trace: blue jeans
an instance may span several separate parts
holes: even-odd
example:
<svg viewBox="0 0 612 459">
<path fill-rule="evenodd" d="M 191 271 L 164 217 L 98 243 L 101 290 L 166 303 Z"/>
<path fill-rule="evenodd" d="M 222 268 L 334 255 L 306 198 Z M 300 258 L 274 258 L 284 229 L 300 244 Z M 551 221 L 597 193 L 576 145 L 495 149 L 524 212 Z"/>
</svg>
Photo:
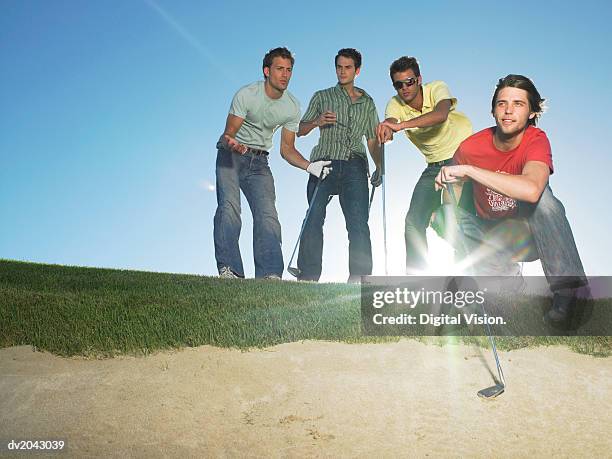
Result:
<svg viewBox="0 0 612 459">
<path fill-rule="evenodd" d="M 544 190 L 538 202 L 534 204 L 519 202 L 519 217 L 499 220 L 487 220 L 460 209 L 456 212 L 453 205 L 444 205 L 444 211 L 448 240 L 460 251 L 466 250 L 473 260 L 472 272 L 476 275 L 516 275 L 519 271 L 516 261 L 532 261 L 540 259 L 546 277 L 552 290 L 580 287 L 588 283 L 565 211 L 563 204 L 554 196 L 548 185 Z M 459 229 L 454 223 L 459 222 Z"/>
<path fill-rule="evenodd" d="M 216 165 L 217 208 L 214 219 L 214 232 L 215 254 L 218 269 L 228 267 L 240 277 L 244 277 L 244 271 L 238 242 L 241 229 L 241 217 L 240 190 L 242 190 L 249 204 L 253 218 L 253 248 L 255 267 L 255 277 L 259 278 L 269 275 L 282 276 L 284 268 L 281 247 L 281 228 L 275 206 L 275 194 L 274 181 L 269 167 L 267 156 L 248 153 L 241 155 L 218 146 Z"/>
<path fill-rule="evenodd" d="M 352 156 L 348 161 L 333 160 L 331 165 L 332 170 L 328 176 L 320 182 L 316 198 L 313 203 L 312 199 L 318 179 L 311 175 L 307 187 L 307 199 L 312 209 L 301 238 L 298 257 L 299 279 L 306 280 L 319 281 L 322 269 L 323 233 L 323 226 L 326 214 L 326 208 L 333 195 L 339 195 L 340 204 L 344 215 L 349 241 L 349 272 L 351 276 L 371 275 L 372 269 L 372 253 L 368 220 L 368 193 L 367 160 L 357 156 Z"/>
</svg>

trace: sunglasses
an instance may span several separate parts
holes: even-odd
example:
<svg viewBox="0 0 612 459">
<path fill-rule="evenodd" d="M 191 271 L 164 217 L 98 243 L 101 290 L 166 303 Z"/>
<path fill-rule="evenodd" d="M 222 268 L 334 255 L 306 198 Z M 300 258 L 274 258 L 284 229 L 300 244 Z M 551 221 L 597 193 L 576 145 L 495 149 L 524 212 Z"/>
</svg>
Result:
<svg viewBox="0 0 612 459">
<path fill-rule="evenodd" d="M 408 87 L 410 87 L 417 83 L 417 78 L 409 78 L 405 80 L 398 80 L 393 82 L 393 87 L 397 90 L 403 89 L 404 85 Z"/>
</svg>

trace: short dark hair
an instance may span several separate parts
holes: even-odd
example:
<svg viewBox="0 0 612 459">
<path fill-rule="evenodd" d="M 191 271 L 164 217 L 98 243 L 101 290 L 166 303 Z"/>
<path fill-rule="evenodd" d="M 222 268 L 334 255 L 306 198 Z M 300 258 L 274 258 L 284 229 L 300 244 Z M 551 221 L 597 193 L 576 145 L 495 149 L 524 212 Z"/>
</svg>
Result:
<svg viewBox="0 0 612 459">
<path fill-rule="evenodd" d="M 344 48 L 339 50 L 335 58 L 335 65 L 337 65 L 339 57 L 343 57 L 352 59 L 354 63 L 355 69 L 359 69 L 361 67 L 362 59 L 361 53 L 357 50 L 353 48 Z"/>
<path fill-rule="evenodd" d="M 294 63 L 294 58 L 290 50 L 285 47 L 278 47 L 273 49 L 272 49 L 264 56 L 263 60 L 262 71 L 267 67 L 269 68 L 272 64 L 274 58 L 277 57 L 285 58 L 290 60 L 293 67 Z"/>
<path fill-rule="evenodd" d="M 494 113 L 497 96 L 500 90 L 507 87 L 511 87 L 525 90 L 527 92 L 530 112 L 535 113 L 535 117 L 528 120 L 528 124 L 536 125 L 537 121 L 544 111 L 544 104 L 545 100 L 540 95 L 533 82 L 528 78 L 522 75 L 510 74 L 505 77 L 499 79 L 492 99 L 492 113 Z"/>
<path fill-rule="evenodd" d="M 393 62 L 390 67 L 390 77 L 393 82 L 393 75 L 396 73 L 403 72 L 412 69 L 416 77 L 420 77 L 420 71 L 418 62 L 416 58 L 407 56 L 402 56 Z"/>
</svg>

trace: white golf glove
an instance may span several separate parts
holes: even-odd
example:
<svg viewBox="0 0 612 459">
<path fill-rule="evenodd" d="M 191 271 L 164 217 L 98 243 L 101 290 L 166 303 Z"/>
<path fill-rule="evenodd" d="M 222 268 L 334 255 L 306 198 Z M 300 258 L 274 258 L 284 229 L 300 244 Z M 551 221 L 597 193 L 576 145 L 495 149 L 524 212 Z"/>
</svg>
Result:
<svg viewBox="0 0 612 459">
<path fill-rule="evenodd" d="M 380 173 L 379 169 L 376 169 L 372 175 L 371 178 L 370 182 L 373 187 L 377 187 L 381 185 L 382 183 L 382 176 Z"/>
<path fill-rule="evenodd" d="M 331 161 L 316 161 L 311 163 L 307 168 L 307 172 L 308 172 L 316 177 L 320 178 L 321 181 L 327 176 L 332 169 L 331 167 L 326 167 L 331 164 Z"/>
</svg>

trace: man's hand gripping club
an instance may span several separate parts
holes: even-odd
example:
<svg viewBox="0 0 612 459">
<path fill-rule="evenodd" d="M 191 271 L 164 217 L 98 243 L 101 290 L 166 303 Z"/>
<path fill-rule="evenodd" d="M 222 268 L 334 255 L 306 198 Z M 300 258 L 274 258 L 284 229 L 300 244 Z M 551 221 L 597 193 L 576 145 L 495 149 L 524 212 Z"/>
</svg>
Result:
<svg viewBox="0 0 612 459">
<path fill-rule="evenodd" d="M 453 165 L 442 167 L 439 172 L 435 179 L 435 188 L 437 192 L 442 189 L 446 189 L 446 185 L 452 183 L 457 183 L 462 182 L 468 179 L 467 171 L 467 167 L 464 165 Z"/>
<path fill-rule="evenodd" d="M 316 161 L 310 163 L 307 168 L 307 172 L 308 172 L 321 180 L 325 179 L 326 176 L 331 172 L 332 168 L 327 166 L 331 165 L 331 161 Z"/>
</svg>

